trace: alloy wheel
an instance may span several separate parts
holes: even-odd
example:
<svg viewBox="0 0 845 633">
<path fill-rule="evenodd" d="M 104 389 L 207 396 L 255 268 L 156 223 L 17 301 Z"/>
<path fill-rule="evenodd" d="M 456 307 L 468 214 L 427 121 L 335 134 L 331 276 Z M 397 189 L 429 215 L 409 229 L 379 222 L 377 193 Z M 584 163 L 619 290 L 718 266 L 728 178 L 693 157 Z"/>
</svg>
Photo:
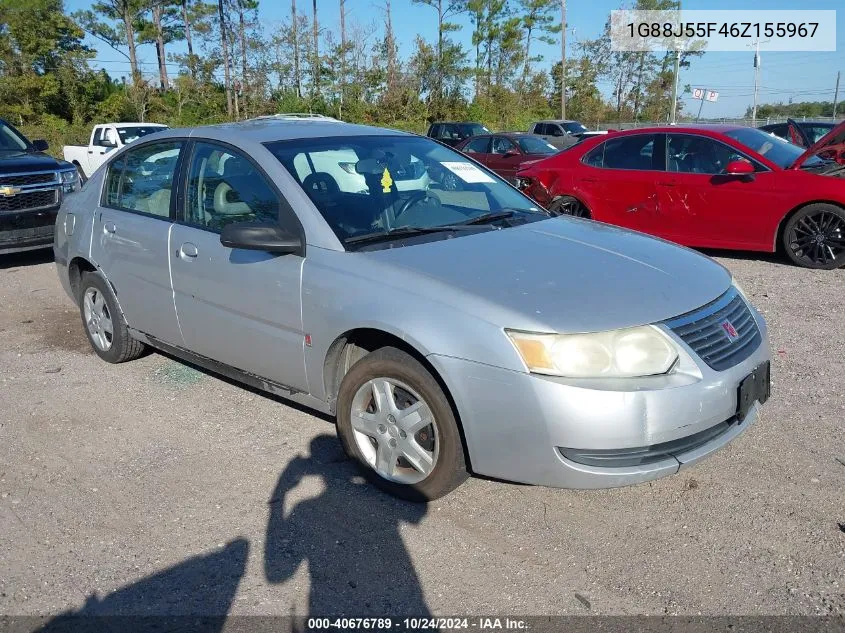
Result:
<svg viewBox="0 0 845 633">
<path fill-rule="evenodd" d="M 790 231 L 788 244 L 796 258 L 812 265 L 829 265 L 839 260 L 845 252 L 845 220 L 837 214 L 822 210 L 817 213 L 803 217 L 792 227 Z"/>
<path fill-rule="evenodd" d="M 114 326 L 108 306 L 102 293 L 97 288 L 89 287 L 85 292 L 83 299 L 83 308 L 86 327 L 92 341 L 102 351 L 107 351 L 111 348 L 114 338 Z"/>
<path fill-rule="evenodd" d="M 554 212 L 560 215 L 566 215 L 574 217 L 589 218 L 589 213 L 587 209 L 581 202 L 574 198 L 568 198 L 568 197 L 557 202 L 553 207 Z"/>
<path fill-rule="evenodd" d="M 439 451 L 439 434 L 432 410 L 417 392 L 405 383 L 392 378 L 379 377 L 368 381 L 359 388 L 352 400 L 351 423 L 356 444 L 367 464 L 386 480 L 406 484 L 416 484 L 428 477 L 436 465 Z"/>
</svg>

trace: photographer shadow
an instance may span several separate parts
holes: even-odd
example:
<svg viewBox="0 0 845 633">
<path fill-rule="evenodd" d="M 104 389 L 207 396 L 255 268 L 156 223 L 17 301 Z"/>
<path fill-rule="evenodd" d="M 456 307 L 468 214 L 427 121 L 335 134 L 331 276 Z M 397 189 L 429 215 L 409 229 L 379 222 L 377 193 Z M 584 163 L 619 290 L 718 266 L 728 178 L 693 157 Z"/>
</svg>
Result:
<svg viewBox="0 0 845 633">
<path fill-rule="evenodd" d="M 307 561 L 310 577 L 309 614 L 316 617 L 346 616 L 365 617 L 382 617 L 392 615 L 430 616 L 417 573 L 402 538 L 401 523 L 418 525 L 428 511 L 426 505 L 402 501 L 377 490 L 370 484 L 358 482 L 356 466 L 346 458 L 336 437 L 322 434 L 311 441 L 309 458 L 297 457 L 282 472 L 270 501 L 270 514 L 265 541 L 264 572 L 269 583 L 282 583 L 290 579 L 301 565 Z M 291 493 L 307 475 L 322 479 L 323 489 L 318 496 L 298 501 L 286 512 Z"/>
</svg>

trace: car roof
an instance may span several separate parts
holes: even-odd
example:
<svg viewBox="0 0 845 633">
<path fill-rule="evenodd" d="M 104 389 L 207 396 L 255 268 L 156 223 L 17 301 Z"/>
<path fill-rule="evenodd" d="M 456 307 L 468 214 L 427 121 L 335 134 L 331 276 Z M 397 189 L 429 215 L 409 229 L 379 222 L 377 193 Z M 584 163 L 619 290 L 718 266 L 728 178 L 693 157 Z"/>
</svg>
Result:
<svg viewBox="0 0 845 633">
<path fill-rule="evenodd" d="M 396 130 L 348 123 L 322 118 L 292 120 L 290 119 L 268 117 L 237 122 L 187 128 L 176 128 L 158 134 L 158 138 L 196 136 L 228 141 L 236 145 L 242 140 L 260 143 L 294 139 L 345 136 L 397 135 L 412 136 L 408 133 Z"/>
<path fill-rule="evenodd" d="M 645 127 L 622 130 L 613 134 L 646 133 L 663 133 L 696 132 L 701 132 L 701 131 L 721 134 L 740 129 L 757 129 L 745 126 L 730 124 L 686 124 L 682 125 L 660 126 Z"/>
<path fill-rule="evenodd" d="M 102 124 L 100 126 L 112 126 L 116 128 L 133 127 L 167 127 L 166 124 L 146 122 L 116 122 L 118 123 Z"/>
</svg>

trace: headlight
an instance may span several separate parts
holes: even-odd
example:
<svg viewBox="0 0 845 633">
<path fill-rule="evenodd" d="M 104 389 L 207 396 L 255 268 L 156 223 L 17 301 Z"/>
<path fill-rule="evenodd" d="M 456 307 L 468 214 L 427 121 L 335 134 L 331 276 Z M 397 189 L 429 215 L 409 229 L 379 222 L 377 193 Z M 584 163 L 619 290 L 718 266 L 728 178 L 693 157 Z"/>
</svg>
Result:
<svg viewBox="0 0 845 633">
<path fill-rule="evenodd" d="M 637 377 L 664 374 L 674 366 L 679 356 L 677 348 L 661 331 L 651 325 L 587 334 L 544 334 L 505 330 L 530 372 L 534 373 L 579 378 L 600 378 Z"/>
<path fill-rule="evenodd" d="M 76 169 L 68 170 L 59 172 L 61 177 L 62 185 L 64 193 L 71 193 L 80 189 L 79 175 Z"/>
</svg>

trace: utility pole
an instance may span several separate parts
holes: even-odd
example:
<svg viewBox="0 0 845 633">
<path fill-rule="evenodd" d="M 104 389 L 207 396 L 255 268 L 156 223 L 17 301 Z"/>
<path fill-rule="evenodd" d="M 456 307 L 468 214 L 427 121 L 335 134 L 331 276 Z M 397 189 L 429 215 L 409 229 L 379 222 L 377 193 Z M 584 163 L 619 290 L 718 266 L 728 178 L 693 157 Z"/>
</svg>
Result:
<svg viewBox="0 0 845 633">
<path fill-rule="evenodd" d="M 670 119 L 670 124 L 674 126 L 677 122 L 677 104 L 678 88 L 680 64 L 680 60 L 681 52 L 679 47 L 675 52 L 674 73 L 674 77 L 672 95 L 672 99 Z"/>
<path fill-rule="evenodd" d="M 340 19 L 341 39 L 340 82 L 338 118 L 342 118 L 343 105 L 344 99 L 346 76 L 346 39 L 345 16 L 345 0 L 340 0 Z"/>
<path fill-rule="evenodd" d="M 562 21 L 561 28 L 561 119 L 566 119 L 566 40 L 567 22 L 566 18 L 567 10 L 567 0 L 561 0 L 561 17 Z"/>
<path fill-rule="evenodd" d="M 754 84 L 754 97 L 752 113 L 752 126 L 756 128 L 759 87 L 759 78 L 761 65 L 760 50 L 760 44 L 771 40 L 766 40 L 762 42 L 757 40 L 751 45 L 755 47 L 754 67 L 755 71 Z"/>
<path fill-rule="evenodd" d="M 836 84 L 833 105 L 833 109 L 832 116 L 835 120 L 837 111 L 838 99 L 838 95 L 840 82 L 840 78 L 841 72 L 838 70 L 837 75 Z"/>
</svg>

